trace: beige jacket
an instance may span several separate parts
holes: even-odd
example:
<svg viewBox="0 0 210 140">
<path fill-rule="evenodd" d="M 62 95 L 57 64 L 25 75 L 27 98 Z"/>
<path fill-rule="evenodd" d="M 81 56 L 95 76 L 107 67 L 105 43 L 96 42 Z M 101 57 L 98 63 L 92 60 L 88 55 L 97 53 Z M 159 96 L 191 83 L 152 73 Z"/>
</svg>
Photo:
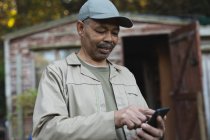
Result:
<svg viewBox="0 0 210 140">
<path fill-rule="evenodd" d="M 82 66 L 76 55 L 73 53 L 64 60 L 57 61 L 47 67 L 43 73 L 40 83 L 33 116 L 33 140 L 112 140 L 116 139 L 116 134 L 114 120 L 114 111 L 110 112 L 106 112 L 106 108 L 104 96 L 101 84 L 92 73 L 89 72 L 86 68 Z M 117 108 L 120 109 L 124 108 L 132 104 L 138 105 L 142 107 L 147 107 L 147 105 L 141 94 L 134 77 L 128 69 L 124 67 L 110 63 L 110 82 L 111 82 L 116 100 Z M 128 140 L 135 134 L 135 131 L 129 131 L 125 126 L 124 129 L 125 133 Z"/>
</svg>

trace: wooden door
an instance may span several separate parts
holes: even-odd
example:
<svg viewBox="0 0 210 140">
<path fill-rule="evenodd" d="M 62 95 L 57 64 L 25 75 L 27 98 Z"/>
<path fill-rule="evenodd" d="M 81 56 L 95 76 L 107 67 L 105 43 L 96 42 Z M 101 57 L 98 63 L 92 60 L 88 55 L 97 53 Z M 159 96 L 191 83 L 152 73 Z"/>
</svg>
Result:
<svg viewBox="0 0 210 140">
<path fill-rule="evenodd" d="M 196 22 L 189 25 L 183 27 L 175 31 L 171 34 L 169 39 L 170 55 L 172 67 L 172 98 L 174 103 L 175 111 L 176 137 L 177 140 L 201 140 L 201 136 L 199 119 L 199 115 L 203 115 L 198 113 L 198 107 L 197 100 L 198 94 L 202 94 L 201 73 L 201 52 L 199 46 L 198 24 Z"/>
</svg>

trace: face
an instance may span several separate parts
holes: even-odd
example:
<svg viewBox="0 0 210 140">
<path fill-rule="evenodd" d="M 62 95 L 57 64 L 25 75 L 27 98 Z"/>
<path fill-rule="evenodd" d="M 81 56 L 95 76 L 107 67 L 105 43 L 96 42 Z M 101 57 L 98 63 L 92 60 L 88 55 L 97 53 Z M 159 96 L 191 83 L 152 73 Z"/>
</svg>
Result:
<svg viewBox="0 0 210 140">
<path fill-rule="evenodd" d="M 115 46 L 116 45 L 118 40 L 119 26 L 116 20 L 96 20 L 88 19 L 82 22 L 80 21 L 78 21 L 77 26 L 78 32 L 81 38 L 81 44 L 82 46 L 80 52 L 82 53 L 86 60 L 97 61 L 95 62 L 105 61 L 106 59 L 112 51 Z"/>
</svg>

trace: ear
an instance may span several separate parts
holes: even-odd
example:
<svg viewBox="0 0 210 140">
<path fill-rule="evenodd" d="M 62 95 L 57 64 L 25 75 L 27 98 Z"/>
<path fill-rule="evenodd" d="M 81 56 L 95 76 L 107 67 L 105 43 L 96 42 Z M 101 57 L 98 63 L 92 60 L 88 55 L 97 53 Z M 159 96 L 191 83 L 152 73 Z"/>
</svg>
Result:
<svg viewBox="0 0 210 140">
<path fill-rule="evenodd" d="M 79 36 L 83 36 L 84 32 L 84 23 L 81 21 L 77 21 L 77 31 L 79 35 Z"/>
</svg>

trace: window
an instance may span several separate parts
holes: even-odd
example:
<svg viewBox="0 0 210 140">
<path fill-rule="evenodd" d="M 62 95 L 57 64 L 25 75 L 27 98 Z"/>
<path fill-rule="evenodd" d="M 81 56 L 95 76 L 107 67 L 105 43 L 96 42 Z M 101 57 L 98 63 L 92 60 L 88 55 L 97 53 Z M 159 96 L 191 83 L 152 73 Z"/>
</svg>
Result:
<svg viewBox="0 0 210 140">
<path fill-rule="evenodd" d="M 62 59 L 69 55 L 70 53 L 75 52 L 79 50 L 79 48 L 73 48 L 69 49 L 58 49 L 44 50 L 34 51 L 35 67 L 36 84 L 36 86 L 37 88 L 43 71 L 48 64 L 56 60 Z"/>
</svg>

